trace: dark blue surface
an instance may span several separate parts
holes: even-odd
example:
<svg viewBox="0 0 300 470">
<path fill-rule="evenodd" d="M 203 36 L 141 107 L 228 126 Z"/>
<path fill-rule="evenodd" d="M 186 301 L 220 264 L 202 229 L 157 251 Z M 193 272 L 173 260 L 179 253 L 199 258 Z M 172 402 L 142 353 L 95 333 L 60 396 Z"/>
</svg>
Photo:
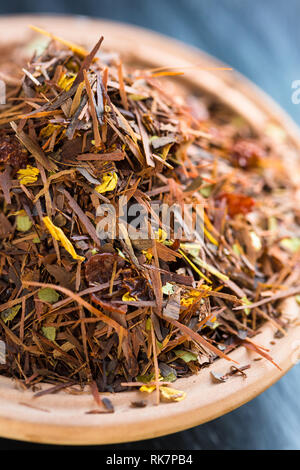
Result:
<svg viewBox="0 0 300 470">
<path fill-rule="evenodd" d="M 21 0 L 0 5 L 0 13 L 50 12 L 87 15 L 122 21 L 153 29 L 199 47 L 229 64 L 252 80 L 273 97 L 300 125 L 300 105 L 292 104 L 292 82 L 300 79 L 300 33 L 299 29 L 300 11 L 300 0 L 84 0 L 49 1 L 43 0 Z M 300 449 L 300 407 L 299 403 L 300 387 L 300 365 L 297 365 L 280 381 L 254 400 L 229 414 L 211 422 L 184 432 L 152 440 L 115 446 L 106 446 L 102 449 L 175 449 Z M 0 449 L 41 449 L 50 447 L 21 443 L 0 439 Z"/>
</svg>

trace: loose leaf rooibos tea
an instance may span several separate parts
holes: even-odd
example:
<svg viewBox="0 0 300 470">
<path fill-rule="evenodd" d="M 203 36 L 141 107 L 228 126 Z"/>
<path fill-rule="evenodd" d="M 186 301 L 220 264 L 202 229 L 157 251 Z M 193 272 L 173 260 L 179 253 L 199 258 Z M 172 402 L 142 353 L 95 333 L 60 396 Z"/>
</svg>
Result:
<svg viewBox="0 0 300 470">
<path fill-rule="evenodd" d="M 262 135 L 256 135 L 247 123 L 213 98 L 206 96 L 191 96 L 171 77 L 177 73 L 166 69 L 148 71 L 125 67 L 116 54 L 101 54 L 102 37 L 91 53 L 55 38 L 40 56 L 36 54 L 22 69 L 8 67 L 9 57 L 3 55 L 1 67 L 7 80 L 7 104 L 1 106 L 0 121 L 0 297 L 0 338 L 6 345 L 6 361 L 0 366 L 1 374 L 20 380 L 27 388 L 45 381 L 53 385 L 46 393 L 53 393 L 66 387 L 90 385 L 96 401 L 109 412 L 113 411 L 110 402 L 101 400 L 99 392 L 125 390 L 134 385 L 148 393 L 156 389 L 157 400 L 180 401 L 186 394 L 169 385 L 178 378 L 194 374 L 218 357 L 230 360 L 230 351 L 241 345 L 272 361 L 267 351 L 253 338 L 264 321 L 271 321 L 281 335 L 286 333 L 287 318 L 281 314 L 283 299 L 288 298 L 297 306 L 299 287 L 299 191 L 292 174 L 296 172 L 283 154 L 284 132 L 274 126 Z M 245 374 L 239 365 L 233 372 L 213 377 L 221 383 L 234 373 Z M 281 143 L 274 147 L 274 134 Z M 144 401 L 131 406 L 144 406 Z"/>
</svg>

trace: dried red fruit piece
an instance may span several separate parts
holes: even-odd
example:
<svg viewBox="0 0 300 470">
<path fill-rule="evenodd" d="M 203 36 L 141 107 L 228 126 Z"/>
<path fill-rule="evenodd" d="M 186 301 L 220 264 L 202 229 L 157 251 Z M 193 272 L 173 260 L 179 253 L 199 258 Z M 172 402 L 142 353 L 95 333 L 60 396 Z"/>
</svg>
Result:
<svg viewBox="0 0 300 470">
<path fill-rule="evenodd" d="M 254 205 L 255 205 L 255 201 L 250 197 L 242 194 L 232 193 L 224 193 L 218 197 L 220 198 L 218 199 L 225 199 L 227 204 L 228 213 L 230 217 L 233 217 L 238 214 L 244 214 L 244 215 L 251 211 Z"/>
<path fill-rule="evenodd" d="M 240 140 L 234 144 L 232 148 L 232 155 L 233 163 L 237 166 L 241 168 L 248 169 L 255 168 L 259 166 L 260 162 L 266 155 L 266 153 L 258 143 L 248 140 Z"/>
<path fill-rule="evenodd" d="M 17 138 L 13 136 L 5 135 L 0 135 L 0 164 L 2 163 L 7 164 L 17 169 L 24 167 L 28 159 L 28 155 L 26 149 L 23 148 Z"/>
<path fill-rule="evenodd" d="M 121 268 L 125 265 L 125 261 L 121 257 L 116 254 L 106 253 L 101 253 L 93 256 L 89 259 L 85 266 L 85 274 L 86 278 L 89 283 L 103 283 L 108 282 L 111 278 L 113 271 L 113 267 L 115 262 L 117 262 L 117 270 Z"/>
</svg>

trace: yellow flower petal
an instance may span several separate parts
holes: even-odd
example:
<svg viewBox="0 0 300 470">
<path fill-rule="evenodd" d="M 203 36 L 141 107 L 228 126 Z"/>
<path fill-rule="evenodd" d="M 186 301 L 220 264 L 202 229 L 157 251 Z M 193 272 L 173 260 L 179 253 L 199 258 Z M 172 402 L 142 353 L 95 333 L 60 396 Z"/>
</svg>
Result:
<svg viewBox="0 0 300 470">
<path fill-rule="evenodd" d="M 201 290 L 192 289 L 192 290 L 183 295 L 180 302 L 182 306 L 187 307 L 191 305 L 200 297 L 207 297 L 209 294 L 210 289 L 211 291 L 211 287 L 204 284 L 201 285 Z"/>
<path fill-rule="evenodd" d="M 180 390 L 174 389 L 170 387 L 161 385 L 159 387 L 161 398 L 163 401 L 170 402 L 176 401 L 177 402 L 183 400 L 186 396 L 186 392 Z M 139 391 L 149 393 L 149 394 L 153 392 L 156 388 L 156 385 L 150 384 L 152 385 L 149 385 L 145 384 L 139 388 Z M 160 374 L 159 379 L 161 381 L 163 381 L 163 378 Z"/>
<path fill-rule="evenodd" d="M 76 75 L 72 73 L 69 74 L 63 74 L 60 78 L 58 82 L 58 86 L 59 86 L 66 91 L 69 91 L 72 85 L 76 78 Z"/>
<path fill-rule="evenodd" d="M 164 230 L 160 228 L 159 227 L 158 231 L 155 232 L 155 234 L 158 238 L 158 240 L 160 243 L 164 242 L 167 238 L 167 232 Z"/>
<path fill-rule="evenodd" d="M 21 184 L 25 185 L 34 183 L 38 178 L 39 173 L 39 169 L 30 165 L 26 165 L 26 169 L 22 169 L 18 170 L 17 175 L 18 173 L 18 180 L 19 180 Z"/>
<path fill-rule="evenodd" d="M 212 281 L 201 272 L 197 267 L 185 254 L 180 248 L 178 251 L 186 260 L 199 275 L 201 277 L 207 281 L 205 282 L 212 283 Z"/>
<path fill-rule="evenodd" d="M 59 130 L 62 126 L 61 125 L 49 124 L 47 126 L 43 127 L 41 131 L 40 132 L 39 137 L 44 138 L 48 138 L 53 134 L 55 130 Z"/>
<path fill-rule="evenodd" d="M 142 252 L 145 256 L 147 261 L 150 262 L 152 260 L 153 256 L 151 249 L 150 250 L 148 249 L 146 250 L 142 250 Z"/>
<path fill-rule="evenodd" d="M 117 184 L 118 178 L 118 177 L 116 173 L 109 172 L 105 174 L 104 174 L 102 178 L 102 183 L 94 188 L 100 194 L 105 192 L 114 190 Z"/>
<path fill-rule="evenodd" d="M 144 392 L 151 393 L 155 390 L 156 386 L 154 385 L 144 385 L 140 387 L 139 391 Z"/>
<path fill-rule="evenodd" d="M 44 217 L 43 216 L 43 221 L 46 226 L 48 230 L 55 239 L 61 242 L 62 245 L 74 259 L 84 261 L 85 259 L 84 257 L 77 255 L 77 254 L 73 246 L 64 233 L 60 228 L 54 225 L 48 216 Z"/>
<path fill-rule="evenodd" d="M 178 390 L 165 386 L 161 386 L 160 389 L 161 398 L 165 401 L 171 402 L 174 401 L 178 402 L 186 398 L 186 392 Z"/>
<path fill-rule="evenodd" d="M 135 296 L 131 296 L 129 292 L 126 292 L 122 297 L 122 301 L 137 301 L 137 298 Z"/>
</svg>

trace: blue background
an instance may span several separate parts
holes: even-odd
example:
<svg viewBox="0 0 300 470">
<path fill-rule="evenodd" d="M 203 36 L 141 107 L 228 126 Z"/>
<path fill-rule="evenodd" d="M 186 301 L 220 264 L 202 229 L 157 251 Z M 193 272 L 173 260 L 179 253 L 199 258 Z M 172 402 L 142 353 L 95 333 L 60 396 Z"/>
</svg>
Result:
<svg viewBox="0 0 300 470">
<path fill-rule="evenodd" d="M 43 0 L 18 0 L 0 4 L 0 14 L 43 12 L 86 15 L 111 19 L 126 22 L 153 29 L 196 46 L 224 61 L 248 77 L 268 93 L 300 124 L 300 105 L 293 104 L 291 100 L 292 91 L 291 87 L 293 80 L 300 80 L 300 34 L 299 30 L 300 8 L 300 0 L 84 0 L 49 1 Z M 300 407 L 298 398 L 300 393 L 300 365 L 297 365 L 280 381 L 254 400 L 229 414 L 196 428 L 164 437 L 141 442 L 120 445 L 97 447 L 97 449 L 126 450 L 141 449 L 185 450 L 208 449 L 300 449 Z M 0 450 L 9 449 L 53 449 L 53 446 L 36 445 L 0 439 Z"/>
</svg>

